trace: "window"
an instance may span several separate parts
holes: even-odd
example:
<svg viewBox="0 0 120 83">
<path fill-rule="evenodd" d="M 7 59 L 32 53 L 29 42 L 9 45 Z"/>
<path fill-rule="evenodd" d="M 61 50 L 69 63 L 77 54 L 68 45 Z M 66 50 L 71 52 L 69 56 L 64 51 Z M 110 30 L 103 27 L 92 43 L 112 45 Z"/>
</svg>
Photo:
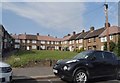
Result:
<svg viewBox="0 0 120 83">
<path fill-rule="evenodd" d="M 75 41 L 73 39 L 72 43 L 73 45 Z"/>
<path fill-rule="evenodd" d="M 30 40 L 27 40 L 27 43 L 30 43 Z"/>
<path fill-rule="evenodd" d="M 107 41 L 107 37 L 102 37 L 101 40 L 101 42 L 106 42 Z"/>
<path fill-rule="evenodd" d="M 58 50 L 59 48 L 59 46 L 55 46 L 55 49 Z"/>
<path fill-rule="evenodd" d="M 41 41 L 41 44 L 45 44 L 45 41 Z"/>
<path fill-rule="evenodd" d="M 45 46 L 39 46 L 42 47 L 40 48 L 44 50 L 45 48 Z"/>
<path fill-rule="evenodd" d="M 96 38 L 94 38 L 93 41 L 96 42 Z"/>
<path fill-rule="evenodd" d="M 91 39 L 88 39 L 88 43 L 92 42 L 91 41 Z"/>
<path fill-rule="evenodd" d="M 103 60 L 103 52 L 95 52 L 94 55 L 95 56 L 97 60 Z"/>
<path fill-rule="evenodd" d="M 113 40 L 113 35 L 110 35 L 110 40 Z"/>
<path fill-rule="evenodd" d="M 104 59 L 109 60 L 115 60 L 112 58 L 114 58 L 113 54 L 108 52 L 104 52 Z"/>
<path fill-rule="evenodd" d="M 22 43 L 25 43 L 25 40 L 22 40 Z"/>
<path fill-rule="evenodd" d="M 69 44 L 72 44 L 72 41 L 70 41 Z"/>
<path fill-rule="evenodd" d="M 20 40 L 16 39 L 15 41 L 16 43 L 20 43 Z"/>
<path fill-rule="evenodd" d="M 37 43 L 36 40 L 32 40 L 32 43 Z"/>
<path fill-rule="evenodd" d="M 77 39 L 76 41 L 77 45 L 79 42 Z"/>
<path fill-rule="evenodd" d="M 101 50 L 104 50 L 104 46 L 101 46 Z"/>
<path fill-rule="evenodd" d="M 79 43 L 82 43 L 84 41 L 81 39 L 80 38 Z"/>
<path fill-rule="evenodd" d="M 47 40 L 47 44 L 50 44 L 49 40 L 48 42 Z"/>
<path fill-rule="evenodd" d="M 53 42 L 50 43 L 53 44 Z"/>
<path fill-rule="evenodd" d="M 15 45 L 15 48 L 20 48 L 20 45 Z"/>
<path fill-rule="evenodd" d="M 67 44 L 67 41 L 65 41 L 64 44 Z"/>
<path fill-rule="evenodd" d="M 36 49 L 38 47 L 36 45 L 32 45 L 32 49 Z"/>
</svg>

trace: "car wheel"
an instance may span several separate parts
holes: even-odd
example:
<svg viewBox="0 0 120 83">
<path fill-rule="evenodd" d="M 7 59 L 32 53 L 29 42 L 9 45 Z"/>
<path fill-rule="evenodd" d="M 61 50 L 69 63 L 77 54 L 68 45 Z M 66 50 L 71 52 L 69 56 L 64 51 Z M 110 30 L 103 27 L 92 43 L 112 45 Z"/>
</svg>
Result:
<svg viewBox="0 0 120 83">
<path fill-rule="evenodd" d="M 117 73 L 117 80 L 120 80 L 120 68 Z"/>
<path fill-rule="evenodd" d="M 77 71 L 74 77 L 74 83 L 86 83 L 88 79 L 88 77 L 85 71 L 81 70 L 80 70 L 78 71 Z"/>
</svg>

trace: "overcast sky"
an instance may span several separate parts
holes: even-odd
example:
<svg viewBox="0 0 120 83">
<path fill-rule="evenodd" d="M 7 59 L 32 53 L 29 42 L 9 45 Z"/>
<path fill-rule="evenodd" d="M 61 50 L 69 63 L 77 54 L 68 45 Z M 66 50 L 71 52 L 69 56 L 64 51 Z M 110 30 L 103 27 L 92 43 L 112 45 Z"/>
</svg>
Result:
<svg viewBox="0 0 120 83">
<path fill-rule="evenodd" d="M 10 0 L 4 0 L 0 6 L 1 10 L 1 14 L 0 18 L 2 19 L 1 22 L 5 27 L 9 33 L 17 34 L 22 33 L 34 34 L 39 33 L 42 35 L 47 35 L 49 34 L 53 36 L 63 37 L 65 35 L 74 31 L 79 32 L 83 30 L 83 29 L 88 30 L 89 30 L 90 27 L 93 26 L 97 29 L 103 27 L 105 22 L 104 7 L 104 2 L 21 2 L 14 2 L 16 0 L 13 0 L 13 2 L 8 2 Z M 111 24 L 112 25 L 117 25 L 118 23 L 118 3 L 116 2 L 107 3 L 109 4 L 109 21 Z"/>
</svg>

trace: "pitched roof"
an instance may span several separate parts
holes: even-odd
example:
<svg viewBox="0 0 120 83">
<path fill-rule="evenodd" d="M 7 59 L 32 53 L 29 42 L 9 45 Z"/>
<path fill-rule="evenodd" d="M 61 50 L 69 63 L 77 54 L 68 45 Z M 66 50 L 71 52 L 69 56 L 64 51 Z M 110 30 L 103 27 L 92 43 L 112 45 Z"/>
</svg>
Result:
<svg viewBox="0 0 120 83">
<path fill-rule="evenodd" d="M 91 31 L 86 31 L 88 32 L 83 32 L 75 39 L 82 39 Z"/>
<path fill-rule="evenodd" d="M 110 36 L 111 34 L 115 34 L 120 33 L 120 27 L 116 26 L 112 26 L 110 27 L 109 28 L 109 32 Z M 100 37 L 106 36 L 106 33 L 107 29 L 106 29 L 100 34 L 99 38 Z"/>
<path fill-rule="evenodd" d="M 61 41 L 63 39 L 59 38 L 55 38 L 51 36 L 42 36 L 41 35 L 37 36 L 38 41 L 39 40 L 50 41 Z"/>
<path fill-rule="evenodd" d="M 62 38 L 62 41 L 65 41 L 70 39 L 72 35 L 68 35 L 70 36 L 66 36 Z"/>
<path fill-rule="evenodd" d="M 96 30 L 94 30 L 89 32 L 85 37 L 85 39 L 96 37 L 97 37 L 106 29 L 104 27 Z"/>
<path fill-rule="evenodd" d="M 26 39 L 26 35 L 24 34 L 15 35 L 17 34 L 13 35 L 10 35 L 15 39 Z"/>
<path fill-rule="evenodd" d="M 77 34 L 70 36 L 72 37 L 68 40 L 76 40 L 76 38 L 82 33 L 78 33 Z"/>
<path fill-rule="evenodd" d="M 31 35 L 27 34 L 26 37 L 26 39 L 33 40 L 37 40 L 37 36 L 35 35 Z"/>
</svg>

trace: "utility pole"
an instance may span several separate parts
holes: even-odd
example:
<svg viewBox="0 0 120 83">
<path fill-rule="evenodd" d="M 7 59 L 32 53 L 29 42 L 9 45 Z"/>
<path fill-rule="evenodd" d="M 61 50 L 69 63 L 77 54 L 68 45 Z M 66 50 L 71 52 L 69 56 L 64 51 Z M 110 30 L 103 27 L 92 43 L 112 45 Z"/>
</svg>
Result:
<svg viewBox="0 0 120 83">
<path fill-rule="evenodd" d="M 106 33 L 107 41 L 107 50 L 110 51 L 110 46 L 109 42 L 110 44 L 109 33 L 108 20 L 108 4 L 106 3 L 104 4 L 105 10 L 106 24 L 105 22 L 106 27 L 105 27 L 107 31 Z"/>
</svg>

